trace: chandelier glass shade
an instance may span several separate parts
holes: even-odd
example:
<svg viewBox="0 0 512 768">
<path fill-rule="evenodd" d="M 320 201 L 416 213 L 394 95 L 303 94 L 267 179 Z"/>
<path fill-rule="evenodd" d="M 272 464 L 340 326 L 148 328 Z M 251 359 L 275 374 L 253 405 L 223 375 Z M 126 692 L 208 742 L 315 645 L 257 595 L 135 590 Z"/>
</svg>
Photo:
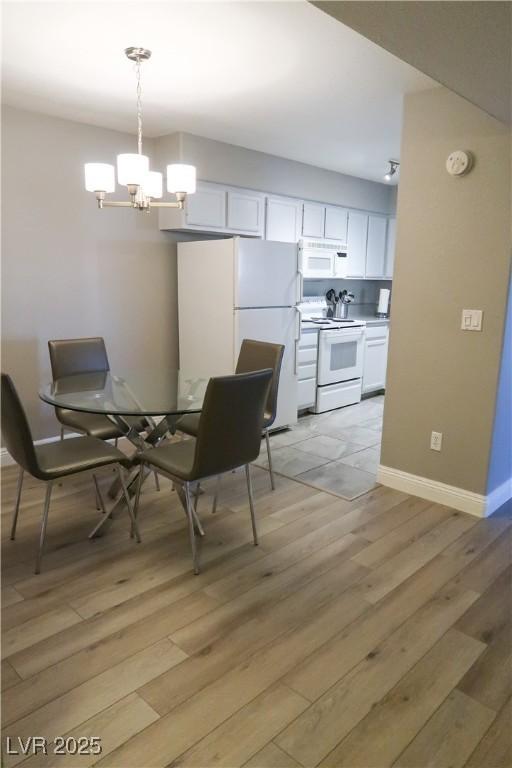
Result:
<svg viewBox="0 0 512 768">
<path fill-rule="evenodd" d="M 126 57 L 135 62 L 137 82 L 137 101 L 138 149 L 137 153 L 122 153 L 117 156 L 117 180 L 119 185 L 126 186 L 130 197 L 130 201 L 114 201 L 106 200 L 106 195 L 115 191 L 115 169 L 113 165 L 105 163 L 86 163 L 84 167 L 85 173 L 85 190 L 95 193 L 99 209 L 109 206 L 130 207 L 140 210 L 149 211 L 152 206 L 183 208 L 186 195 L 196 192 L 196 170 L 194 166 L 180 163 L 167 165 L 167 191 L 175 195 L 175 201 L 163 202 L 154 202 L 163 197 L 163 173 L 150 170 L 148 157 L 142 153 L 142 117 L 140 72 L 141 62 L 148 60 L 152 52 L 142 48 L 125 48 Z"/>
</svg>

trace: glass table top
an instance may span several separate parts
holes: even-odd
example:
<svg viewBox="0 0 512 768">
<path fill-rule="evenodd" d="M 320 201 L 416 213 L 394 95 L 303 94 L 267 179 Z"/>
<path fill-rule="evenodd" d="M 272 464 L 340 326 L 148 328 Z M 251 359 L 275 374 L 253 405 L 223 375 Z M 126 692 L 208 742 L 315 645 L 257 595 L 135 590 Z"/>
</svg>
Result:
<svg viewBox="0 0 512 768">
<path fill-rule="evenodd" d="M 54 406 L 81 412 L 120 416 L 137 415 L 157 416 L 174 415 L 201 411 L 204 396 L 209 379 L 191 377 L 176 369 L 156 370 L 152 368 L 143 369 L 118 372 L 97 372 L 64 377 L 42 387 L 39 394 L 42 400 Z"/>
</svg>

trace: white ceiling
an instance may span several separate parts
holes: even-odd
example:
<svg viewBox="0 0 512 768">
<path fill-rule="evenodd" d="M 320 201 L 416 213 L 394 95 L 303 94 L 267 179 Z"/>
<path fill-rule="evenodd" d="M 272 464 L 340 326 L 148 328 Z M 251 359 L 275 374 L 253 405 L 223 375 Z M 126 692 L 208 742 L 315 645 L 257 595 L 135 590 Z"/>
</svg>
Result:
<svg viewBox="0 0 512 768">
<path fill-rule="evenodd" d="M 3 2 L 3 103 L 78 121 L 130 132 L 135 131 L 135 79 L 131 63 L 124 57 L 123 49 L 131 44 L 152 48 L 153 56 L 143 69 L 144 134 L 153 137 L 181 130 L 370 179 L 381 180 L 389 158 L 399 158 L 403 94 L 435 86 L 434 82 L 305 1 L 279 2 L 195 2 L 188 0 L 177 2 Z"/>
</svg>

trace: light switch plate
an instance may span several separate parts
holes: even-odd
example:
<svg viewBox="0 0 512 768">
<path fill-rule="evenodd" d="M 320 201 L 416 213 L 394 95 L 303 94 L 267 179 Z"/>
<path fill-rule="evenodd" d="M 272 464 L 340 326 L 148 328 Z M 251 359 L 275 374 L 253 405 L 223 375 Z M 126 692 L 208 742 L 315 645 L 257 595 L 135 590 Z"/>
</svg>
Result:
<svg viewBox="0 0 512 768">
<path fill-rule="evenodd" d="M 474 309 L 463 309 L 462 316 L 461 329 L 469 331 L 482 331 L 482 325 L 483 311 Z"/>
</svg>

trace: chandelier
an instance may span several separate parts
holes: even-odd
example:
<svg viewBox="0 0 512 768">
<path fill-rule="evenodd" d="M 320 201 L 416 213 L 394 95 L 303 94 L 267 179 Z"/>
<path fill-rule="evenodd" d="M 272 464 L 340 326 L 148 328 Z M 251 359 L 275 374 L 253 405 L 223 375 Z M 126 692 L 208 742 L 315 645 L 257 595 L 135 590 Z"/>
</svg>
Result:
<svg viewBox="0 0 512 768">
<path fill-rule="evenodd" d="M 194 166 L 185 164 L 167 164 L 167 190 L 175 195 L 176 200 L 171 202 L 154 202 L 162 197 L 163 183 L 163 176 L 161 172 L 149 170 L 149 158 L 142 154 L 142 112 L 141 63 L 148 60 L 152 54 L 150 50 L 138 47 L 125 48 L 125 54 L 128 59 L 135 62 L 137 86 L 137 107 L 138 149 L 137 153 L 126 153 L 117 155 L 117 179 L 119 184 L 126 186 L 130 197 L 130 201 L 106 201 L 106 194 L 115 191 L 115 170 L 113 165 L 105 163 L 85 163 L 85 189 L 95 193 L 98 207 L 128 207 L 147 212 L 153 207 L 183 208 L 186 195 L 196 192 L 196 170 Z"/>
</svg>

